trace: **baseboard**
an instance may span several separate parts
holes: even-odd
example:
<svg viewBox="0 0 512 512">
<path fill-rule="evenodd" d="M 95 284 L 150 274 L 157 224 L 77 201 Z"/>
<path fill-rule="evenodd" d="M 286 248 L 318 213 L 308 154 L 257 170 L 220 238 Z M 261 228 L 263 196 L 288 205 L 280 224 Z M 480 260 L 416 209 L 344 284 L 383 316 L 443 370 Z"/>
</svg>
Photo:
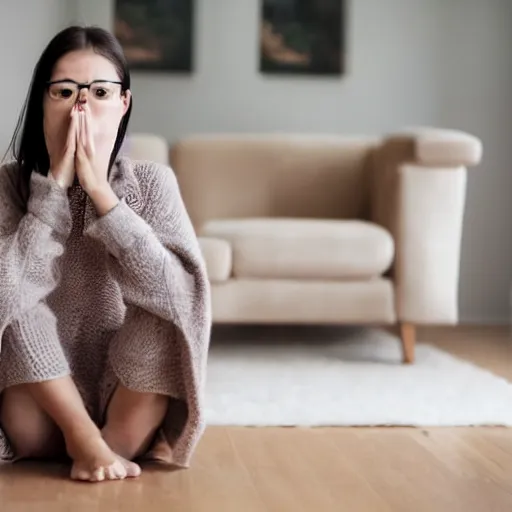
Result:
<svg viewBox="0 0 512 512">
<path fill-rule="evenodd" d="M 485 325 L 494 326 L 509 326 L 512 322 L 512 318 L 505 316 L 498 316 L 494 317 L 484 316 L 472 316 L 470 317 L 461 317 L 459 323 L 461 325 L 476 325 L 487 326 Z"/>
</svg>

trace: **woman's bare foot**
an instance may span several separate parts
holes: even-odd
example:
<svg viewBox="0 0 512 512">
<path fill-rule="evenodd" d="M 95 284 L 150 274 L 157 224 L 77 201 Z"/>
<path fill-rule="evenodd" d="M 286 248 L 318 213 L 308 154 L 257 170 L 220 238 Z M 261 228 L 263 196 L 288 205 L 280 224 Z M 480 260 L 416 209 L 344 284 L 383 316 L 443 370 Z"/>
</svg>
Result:
<svg viewBox="0 0 512 512">
<path fill-rule="evenodd" d="M 127 477 L 136 477 L 140 475 L 141 469 L 137 464 L 130 462 L 114 453 L 100 436 L 94 436 L 92 437 L 85 437 L 80 439 L 66 440 L 68 454 L 74 461 L 71 473 L 71 478 L 75 480 L 94 482 L 100 482 L 106 480 L 121 480 Z"/>
<path fill-rule="evenodd" d="M 140 475 L 141 471 L 139 466 L 126 460 L 115 454 L 102 437 L 101 433 L 87 412 L 81 396 L 71 376 L 67 375 L 61 378 L 27 385 L 27 389 L 37 405 L 50 417 L 60 430 L 64 438 L 67 453 L 74 461 L 71 473 L 71 478 L 77 480 L 96 482 L 107 480 L 119 480 L 128 477 L 135 477 Z"/>
</svg>

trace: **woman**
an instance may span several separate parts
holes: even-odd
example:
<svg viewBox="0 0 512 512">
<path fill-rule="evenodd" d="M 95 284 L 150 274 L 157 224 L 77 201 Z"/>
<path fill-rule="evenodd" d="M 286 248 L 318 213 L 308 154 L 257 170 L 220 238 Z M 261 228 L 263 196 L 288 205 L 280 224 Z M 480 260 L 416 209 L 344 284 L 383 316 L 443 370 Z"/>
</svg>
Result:
<svg viewBox="0 0 512 512">
<path fill-rule="evenodd" d="M 70 27 L 57 35 L 44 51 L 35 70 L 29 96 L 13 140 L 15 160 L 0 169 L 0 462 L 31 458 L 52 458 L 67 454 L 73 461 L 71 478 L 88 481 L 112 480 L 138 476 L 141 468 L 132 460 L 146 456 L 186 468 L 203 430 L 201 403 L 211 322 L 209 287 L 200 249 L 171 169 L 148 162 L 134 162 L 118 155 L 125 136 L 131 109 L 130 77 L 121 48 L 113 36 L 99 28 Z"/>
</svg>

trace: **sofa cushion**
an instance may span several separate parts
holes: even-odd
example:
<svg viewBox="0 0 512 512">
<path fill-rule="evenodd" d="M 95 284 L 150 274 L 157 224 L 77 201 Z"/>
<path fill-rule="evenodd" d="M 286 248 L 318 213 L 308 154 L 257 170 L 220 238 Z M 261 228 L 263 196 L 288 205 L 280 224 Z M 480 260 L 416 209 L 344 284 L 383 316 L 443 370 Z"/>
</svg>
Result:
<svg viewBox="0 0 512 512">
<path fill-rule="evenodd" d="M 198 237 L 201 250 L 206 265 L 208 278 L 212 282 L 220 282 L 228 280 L 230 278 L 232 269 L 232 251 L 230 243 L 225 240 L 213 238 L 214 237 Z"/>
<path fill-rule="evenodd" d="M 238 277 L 320 279 L 364 279 L 382 275 L 392 264 L 394 253 L 394 242 L 389 232 L 376 224 L 363 221 L 267 218 L 213 220 L 204 225 L 201 235 L 225 239 L 231 243 L 233 252 L 233 276 Z"/>
</svg>

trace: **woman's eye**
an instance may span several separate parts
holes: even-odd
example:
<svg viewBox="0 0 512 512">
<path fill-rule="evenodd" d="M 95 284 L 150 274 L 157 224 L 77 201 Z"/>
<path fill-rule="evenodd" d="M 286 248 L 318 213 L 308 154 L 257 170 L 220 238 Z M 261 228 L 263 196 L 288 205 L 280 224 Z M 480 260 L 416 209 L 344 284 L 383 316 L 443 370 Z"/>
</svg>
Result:
<svg viewBox="0 0 512 512">
<path fill-rule="evenodd" d="M 69 98 L 73 95 L 73 91 L 69 89 L 62 89 L 60 92 L 60 96 L 63 98 Z"/>
<path fill-rule="evenodd" d="M 98 89 L 96 89 L 95 94 L 98 98 L 103 98 L 107 96 L 108 95 L 108 91 L 106 89 L 100 88 Z"/>
</svg>

